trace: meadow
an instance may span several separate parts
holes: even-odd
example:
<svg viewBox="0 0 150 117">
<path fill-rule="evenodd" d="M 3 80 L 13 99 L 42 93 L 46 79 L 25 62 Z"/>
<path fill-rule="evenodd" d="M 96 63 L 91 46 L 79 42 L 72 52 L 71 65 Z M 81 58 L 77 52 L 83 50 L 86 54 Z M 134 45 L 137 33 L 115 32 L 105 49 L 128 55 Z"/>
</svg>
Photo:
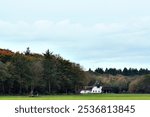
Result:
<svg viewBox="0 0 150 117">
<path fill-rule="evenodd" d="M 0 100 L 150 100 L 150 94 L 81 94 L 83 95 L 79 94 L 81 95 L 41 95 L 40 97 L 40 95 L 36 97 L 35 95 L 35 97 L 25 96 L 0 96 Z"/>
</svg>

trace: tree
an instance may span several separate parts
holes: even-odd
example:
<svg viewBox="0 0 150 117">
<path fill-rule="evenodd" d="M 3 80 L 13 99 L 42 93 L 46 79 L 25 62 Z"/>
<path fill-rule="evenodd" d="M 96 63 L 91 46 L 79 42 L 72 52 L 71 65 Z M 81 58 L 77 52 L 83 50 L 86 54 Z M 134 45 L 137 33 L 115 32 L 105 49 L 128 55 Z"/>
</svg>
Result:
<svg viewBox="0 0 150 117">
<path fill-rule="evenodd" d="M 109 74 L 108 68 L 105 69 L 105 74 Z"/>
<path fill-rule="evenodd" d="M 41 89 L 37 87 L 42 87 L 43 84 L 42 79 L 43 71 L 43 67 L 41 61 L 33 61 L 31 64 L 30 70 L 31 74 L 31 77 L 29 81 L 30 87 L 30 94 L 33 95 L 34 95 L 35 92 L 39 92 L 37 91 Z"/>
<path fill-rule="evenodd" d="M 138 89 L 139 85 L 142 80 L 142 78 L 138 78 L 134 79 L 134 80 L 130 82 L 128 90 L 130 93 L 138 93 Z"/>
<path fill-rule="evenodd" d="M 125 68 L 123 70 L 123 75 L 128 76 L 128 70 L 129 69 Z"/>
<path fill-rule="evenodd" d="M 128 82 L 126 78 L 120 76 L 120 77 L 117 78 L 115 83 L 118 88 L 119 88 L 119 93 L 126 92 L 128 89 Z"/>
<path fill-rule="evenodd" d="M 129 92 L 136 93 L 150 93 L 150 89 L 149 91 L 150 87 L 150 75 L 145 75 L 144 77 L 138 78 L 132 81 L 129 86 Z"/>
<path fill-rule="evenodd" d="M 117 75 L 117 70 L 115 68 L 111 68 L 108 70 L 109 74 L 113 75 Z"/>
<path fill-rule="evenodd" d="M 102 68 L 98 68 L 94 71 L 101 74 L 105 73 L 104 72 Z"/>
<path fill-rule="evenodd" d="M 89 70 L 89 72 L 93 72 L 91 68 L 89 68 L 88 72 Z"/>
<path fill-rule="evenodd" d="M 30 55 L 30 48 L 28 46 L 25 52 L 25 55 Z"/>
<path fill-rule="evenodd" d="M 52 93 L 53 89 L 52 90 L 52 85 L 55 81 L 56 72 L 56 68 L 55 61 L 56 63 L 54 55 L 52 53 L 52 51 L 51 53 L 48 49 L 44 55 L 43 66 L 43 75 L 45 80 L 47 80 L 48 86 L 48 93 Z"/>
<path fill-rule="evenodd" d="M 12 57 L 14 53 L 11 51 L 7 49 L 8 50 L 4 49 L 0 49 L 0 62 L 1 60 L 4 64 L 5 63 L 11 60 L 11 56 Z"/>
<path fill-rule="evenodd" d="M 0 64 L 0 83 L 3 95 L 4 93 L 5 95 L 5 84 L 6 80 L 10 77 L 10 75 L 7 70 L 7 66 L 5 64 L 1 63 Z"/>
<path fill-rule="evenodd" d="M 24 93 L 25 91 L 23 92 L 23 90 L 25 90 L 27 91 L 28 86 L 26 81 L 29 79 L 30 75 L 29 66 L 28 62 L 23 54 L 21 54 L 17 52 L 12 58 L 12 65 L 14 66 L 13 69 L 14 70 L 13 73 L 14 76 L 13 76 L 16 80 L 16 87 L 18 84 L 19 94 L 20 94 Z M 17 91 L 17 88 L 16 89 Z"/>
</svg>

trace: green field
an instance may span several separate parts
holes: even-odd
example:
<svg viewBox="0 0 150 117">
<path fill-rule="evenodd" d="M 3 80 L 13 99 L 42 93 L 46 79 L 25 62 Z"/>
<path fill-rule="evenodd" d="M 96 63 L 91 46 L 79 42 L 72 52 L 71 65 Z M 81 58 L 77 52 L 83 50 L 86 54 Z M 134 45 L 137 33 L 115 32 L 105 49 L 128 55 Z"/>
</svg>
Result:
<svg viewBox="0 0 150 117">
<path fill-rule="evenodd" d="M 37 97 L 21 96 L 0 96 L 0 100 L 150 100 L 150 94 L 84 94 L 80 95 L 52 95 L 42 96 L 42 95 Z"/>
</svg>

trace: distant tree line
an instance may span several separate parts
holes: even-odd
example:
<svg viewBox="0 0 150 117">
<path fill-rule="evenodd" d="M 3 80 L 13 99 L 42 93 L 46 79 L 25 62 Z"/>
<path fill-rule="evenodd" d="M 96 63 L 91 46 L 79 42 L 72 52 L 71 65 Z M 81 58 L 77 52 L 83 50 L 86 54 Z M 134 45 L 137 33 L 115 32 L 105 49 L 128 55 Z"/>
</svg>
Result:
<svg viewBox="0 0 150 117">
<path fill-rule="evenodd" d="M 23 95 L 28 94 L 32 95 L 37 93 L 42 94 L 49 94 L 68 93 L 74 93 L 79 92 L 82 86 L 86 85 L 87 81 L 85 73 L 79 64 L 74 63 L 64 59 L 60 56 L 54 54 L 48 50 L 45 53 L 41 54 L 31 53 L 29 48 L 27 48 L 27 50 L 23 53 L 17 52 L 15 53 L 9 50 L 1 49 L 0 50 L 0 94 L 11 95 Z"/>
<path fill-rule="evenodd" d="M 118 75 L 118 74 L 126 76 L 132 76 L 139 75 L 143 75 L 150 74 L 150 70 L 141 68 L 139 70 L 135 68 L 129 68 L 129 69 L 125 67 L 123 70 L 114 68 L 107 68 L 104 70 L 101 68 L 94 69 L 96 70 L 94 71 L 95 73 L 104 74 Z"/>
</svg>

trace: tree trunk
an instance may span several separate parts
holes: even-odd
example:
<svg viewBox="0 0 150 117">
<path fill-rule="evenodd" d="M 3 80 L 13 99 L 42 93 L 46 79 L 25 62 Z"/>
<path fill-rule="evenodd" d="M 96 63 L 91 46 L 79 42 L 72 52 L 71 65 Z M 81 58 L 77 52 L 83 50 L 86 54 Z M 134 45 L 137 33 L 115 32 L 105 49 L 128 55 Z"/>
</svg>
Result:
<svg viewBox="0 0 150 117">
<path fill-rule="evenodd" d="M 20 80 L 20 85 L 19 90 L 19 94 L 22 94 L 22 80 Z"/>
<path fill-rule="evenodd" d="M 51 81 L 49 79 L 48 84 L 48 92 L 51 93 Z"/>
<path fill-rule="evenodd" d="M 30 95 L 33 96 L 34 94 L 34 86 L 31 86 L 31 88 Z"/>
<path fill-rule="evenodd" d="M 22 75 L 20 75 L 19 80 L 20 85 L 19 88 L 19 94 L 22 94 Z"/>
<path fill-rule="evenodd" d="M 5 88 L 3 80 L 2 82 L 2 91 L 4 95 L 5 93 Z"/>
<path fill-rule="evenodd" d="M 22 94 L 22 86 L 20 82 L 19 94 Z"/>
</svg>

